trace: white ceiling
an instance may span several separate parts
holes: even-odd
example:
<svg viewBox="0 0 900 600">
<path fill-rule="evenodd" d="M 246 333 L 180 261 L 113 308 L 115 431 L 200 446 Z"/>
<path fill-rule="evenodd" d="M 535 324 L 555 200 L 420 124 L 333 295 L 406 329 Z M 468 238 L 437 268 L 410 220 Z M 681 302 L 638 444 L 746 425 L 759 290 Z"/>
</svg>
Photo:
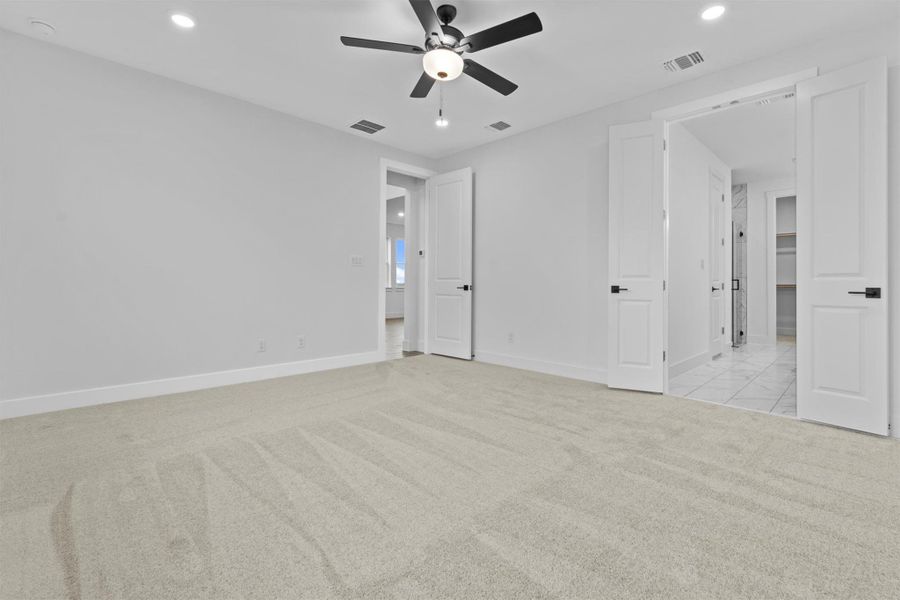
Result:
<svg viewBox="0 0 900 600">
<path fill-rule="evenodd" d="M 764 179 L 794 176 L 795 139 L 795 102 L 793 98 L 779 100 L 770 104 L 762 105 L 751 103 L 683 122 L 688 130 L 733 169 L 733 180 L 735 184 Z"/>
<path fill-rule="evenodd" d="M 436 130 L 437 89 L 426 100 L 408 98 L 421 70 L 420 56 L 344 47 L 339 41 L 340 34 L 421 45 L 425 34 L 406 0 L 211 1 L 185 0 L 141 1 L 111 0 L 74 1 L 0 0 L 0 27 L 31 36 L 28 17 L 44 19 L 57 29 L 48 41 L 242 99 L 362 136 L 346 126 L 364 117 L 387 127 L 371 139 L 426 156 L 440 157 L 595 108 L 838 33 L 872 27 L 898 16 L 898 3 L 893 0 L 727 1 L 728 13 L 717 22 L 704 22 L 697 15 L 707 0 L 557 1 L 494 1 L 456 0 L 459 13 L 453 25 L 468 34 L 535 10 L 543 20 L 544 32 L 470 55 L 475 59 L 521 86 L 506 98 L 466 76 L 444 84 L 446 111 L 452 125 L 445 130 Z M 686 72 L 670 73 L 660 68 L 663 61 L 696 49 L 702 51 L 707 62 Z M 198 20 L 192 31 L 177 30 L 167 19 L 172 10 L 188 12 Z M 514 126 L 503 134 L 485 130 L 486 124 L 505 120 Z"/>
</svg>

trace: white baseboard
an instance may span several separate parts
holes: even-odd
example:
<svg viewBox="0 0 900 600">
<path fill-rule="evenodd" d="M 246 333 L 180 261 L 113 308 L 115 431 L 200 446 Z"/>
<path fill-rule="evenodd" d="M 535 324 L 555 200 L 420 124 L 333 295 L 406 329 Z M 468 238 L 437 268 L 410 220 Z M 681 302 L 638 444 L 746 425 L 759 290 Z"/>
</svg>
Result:
<svg viewBox="0 0 900 600">
<path fill-rule="evenodd" d="M 703 364 L 711 360 L 712 356 L 709 352 L 703 352 L 687 359 L 682 360 L 676 363 L 672 363 L 669 367 L 669 375 L 670 379 L 675 377 Z"/>
<path fill-rule="evenodd" d="M 476 350 L 474 360 L 476 361 L 527 370 L 570 378 L 605 384 L 607 379 L 606 369 L 586 367 L 546 361 L 497 353 L 487 352 Z"/>
<path fill-rule="evenodd" d="M 11 399 L 0 401 L 0 419 L 4 419 L 81 407 L 204 389 L 320 371 L 383 361 L 384 355 L 375 351 L 362 353 L 259 366 L 156 380 Z"/>
</svg>

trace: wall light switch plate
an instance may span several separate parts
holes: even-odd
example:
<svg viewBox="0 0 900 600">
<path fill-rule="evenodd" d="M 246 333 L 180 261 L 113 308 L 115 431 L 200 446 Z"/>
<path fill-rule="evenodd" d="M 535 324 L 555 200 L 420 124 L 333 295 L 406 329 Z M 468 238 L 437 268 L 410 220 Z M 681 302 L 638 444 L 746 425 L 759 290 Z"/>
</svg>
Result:
<svg viewBox="0 0 900 600">
<path fill-rule="evenodd" d="M 362 267 L 364 264 L 363 256 L 359 255 L 351 255 L 350 262 L 351 266 L 356 267 Z"/>
</svg>

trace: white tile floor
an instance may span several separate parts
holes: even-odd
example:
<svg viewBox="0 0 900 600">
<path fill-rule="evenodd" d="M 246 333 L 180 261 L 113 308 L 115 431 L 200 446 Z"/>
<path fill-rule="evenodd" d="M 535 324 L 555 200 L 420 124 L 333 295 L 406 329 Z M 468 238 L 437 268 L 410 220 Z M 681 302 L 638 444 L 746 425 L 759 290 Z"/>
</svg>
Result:
<svg viewBox="0 0 900 600">
<path fill-rule="evenodd" d="M 738 348 L 733 348 L 707 363 L 670 380 L 669 394 L 783 416 L 796 417 L 796 348 L 794 338 L 780 337 L 775 345 L 747 344 Z"/>
</svg>

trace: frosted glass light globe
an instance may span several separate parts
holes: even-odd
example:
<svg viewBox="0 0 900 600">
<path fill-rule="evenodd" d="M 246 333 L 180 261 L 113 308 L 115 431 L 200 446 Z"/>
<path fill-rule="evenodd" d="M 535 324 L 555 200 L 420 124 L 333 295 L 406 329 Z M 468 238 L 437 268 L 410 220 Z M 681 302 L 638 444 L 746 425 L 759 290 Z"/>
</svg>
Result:
<svg viewBox="0 0 900 600">
<path fill-rule="evenodd" d="M 463 60 L 457 53 L 445 48 L 437 48 L 426 53 L 423 57 L 423 67 L 425 72 L 433 78 L 439 81 L 449 81 L 455 79 L 462 73 L 464 65 Z"/>
</svg>

